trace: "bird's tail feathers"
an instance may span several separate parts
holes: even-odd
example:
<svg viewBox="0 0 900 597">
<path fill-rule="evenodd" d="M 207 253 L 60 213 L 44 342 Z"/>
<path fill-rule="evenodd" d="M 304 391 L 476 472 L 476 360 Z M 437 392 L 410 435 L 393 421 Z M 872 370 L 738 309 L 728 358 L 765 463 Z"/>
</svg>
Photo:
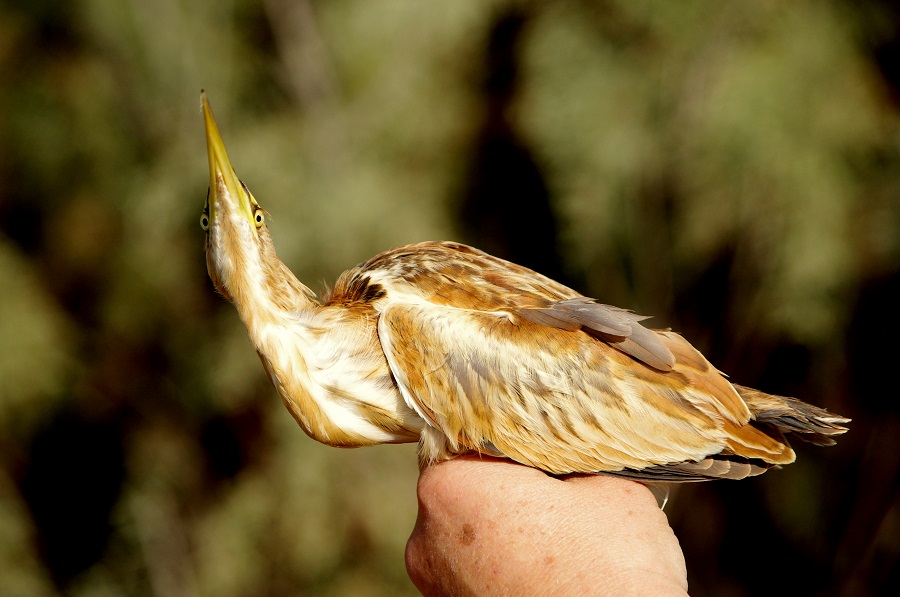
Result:
<svg viewBox="0 0 900 597">
<path fill-rule="evenodd" d="M 748 406 L 758 424 L 773 427 L 783 433 L 817 445 L 834 445 L 833 436 L 845 433 L 848 429 L 844 425 L 851 420 L 823 409 L 793 398 L 767 394 L 751 388 L 733 384 L 737 391 Z"/>
</svg>

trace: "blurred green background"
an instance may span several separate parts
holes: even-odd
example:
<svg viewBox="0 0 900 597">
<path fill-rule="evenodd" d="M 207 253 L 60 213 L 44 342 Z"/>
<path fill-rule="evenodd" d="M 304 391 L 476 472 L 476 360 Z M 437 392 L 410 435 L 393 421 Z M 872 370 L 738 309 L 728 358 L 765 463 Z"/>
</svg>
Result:
<svg viewBox="0 0 900 597">
<path fill-rule="evenodd" d="M 811 2 L 442 1 L 282 0 L 34 0 L 0 3 L 0 576 L 3 595 L 415 595 L 404 569 L 403 548 L 416 516 L 414 446 L 340 450 L 317 445 L 298 429 L 267 381 L 233 308 L 216 295 L 206 275 L 199 217 L 208 179 L 198 91 L 207 89 L 238 173 L 271 214 L 270 227 L 281 257 L 314 289 L 378 251 L 419 239 L 460 239 L 547 273 L 600 300 L 658 316 L 652 323 L 680 330 L 738 383 L 803 399 L 854 418 L 850 433 L 831 449 L 798 446 L 798 463 L 753 480 L 684 486 L 666 509 L 686 554 L 692 595 L 896 595 L 900 582 L 900 396 L 889 376 L 900 354 L 900 16 L 889 0 Z"/>
</svg>

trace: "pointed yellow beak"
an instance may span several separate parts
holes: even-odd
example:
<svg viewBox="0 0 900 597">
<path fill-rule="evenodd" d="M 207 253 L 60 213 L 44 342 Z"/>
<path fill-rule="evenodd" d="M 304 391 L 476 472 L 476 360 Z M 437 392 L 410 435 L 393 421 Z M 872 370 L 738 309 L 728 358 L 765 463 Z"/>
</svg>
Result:
<svg viewBox="0 0 900 597">
<path fill-rule="evenodd" d="M 242 184 L 235 173 L 231 164 L 221 135 L 205 92 L 201 91 L 201 98 L 206 134 L 210 177 L 209 188 L 209 216 L 211 222 L 215 221 L 218 207 L 223 199 L 223 194 L 227 193 L 233 205 L 253 224 L 254 218 L 249 193 L 245 192 Z"/>
</svg>

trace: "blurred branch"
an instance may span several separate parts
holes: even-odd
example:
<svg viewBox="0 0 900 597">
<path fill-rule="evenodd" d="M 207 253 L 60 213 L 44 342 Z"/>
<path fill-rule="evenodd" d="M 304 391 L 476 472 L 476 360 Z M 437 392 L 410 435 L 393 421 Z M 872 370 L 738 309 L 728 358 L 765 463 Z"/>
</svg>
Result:
<svg viewBox="0 0 900 597">
<path fill-rule="evenodd" d="M 323 107 L 335 104 L 338 97 L 338 87 L 335 74 L 331 65 L 325 43 L 319 31 L 313 9 L 309 0 L 264 0 L 264 5 L 282 62 L 281 74 L 293 96 L 295 101 L 306 111 L 315 112 Z"/>
<path fill-rule="evenodd" d="M 263 0 L 264 5 L 281 61 L 280 75 L 293 99 L 307 115 L 307 121 L 324 126 L 311 128 L 316 149 L 312 154 L 316 160 L 316 167 L 330 173 L 339 172 L 341 168 L 350 158 L 351 145 L 344 113 L 340 109 L 340 91 L 336 74 L 325 43 L 318 26 L 316 16 L 309 0 Z"/>
<path fill-rule="evenodd" d="M 170 495 L 163 491 L 154 496 L 135 496 L 130 501 L 130 511 L 135 524 L 136 533 L 147 569 L 148 580 L 154 595 L 164 596 L 173 595 L 196 595 L 198 592 L 187 540 L 184 521 L 178 517 L 177 508 Z"/>
</svg>

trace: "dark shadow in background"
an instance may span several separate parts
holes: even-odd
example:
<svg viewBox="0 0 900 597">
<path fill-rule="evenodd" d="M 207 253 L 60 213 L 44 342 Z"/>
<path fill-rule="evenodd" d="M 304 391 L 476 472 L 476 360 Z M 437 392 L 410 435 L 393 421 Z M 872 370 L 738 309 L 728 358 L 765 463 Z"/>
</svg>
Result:
<svg viewBox="0 0 900 597">
<path fill-rule="evenodd" d="M 92 419 L 72 411 L 63 411 L 33 439 L 28 456 L 28 465 L 20 479 L 20 487 L 37 528 L 39 550 L 53 579 L 60 588 L 65 587 L 67 582 L 96 563 L 104 553 L 112 528 L 112 511 L 118 500 L 125 477 L 123 430 L 119 421 L 112 419 Z"/>
<path fill-rule="evenodd" d="M 526 266 L 552 278 L 565 282 L 564 268 L 558 248 L 558 221 L 551 205 L 549 192 L 539 167 L 516 131 L 511 117 L 518 85 L 518 55 L 519 41 L 527 24 L 527 13 L 514 8 L 499 15 L 492 26 L 485 50 L 485 70 L 480 87 L 483 117 L 472 153 L 467 185 L 459 209 L 461 228 L 468 243 L 492 254 Z"/>
<path fill-rule="evenodd" d="M 838 506 L 834 513 L 840 519 L 839 535 L 828 538 L 836 543 L 836 567 L 843 572 L 844 594 L 895 594 L 900 585 L 900 428 L 900 401 L 896 384 L 890 374 L 897 369 L 897 342 L 900 337 L 900 322 L 895 314 L 900 301 L 900 270 L 862 282 L 846 338 L 847 390 L 859 410 L 846 446 L 858 458 L 845 463 L 834 485 Z"/>
</svg>

